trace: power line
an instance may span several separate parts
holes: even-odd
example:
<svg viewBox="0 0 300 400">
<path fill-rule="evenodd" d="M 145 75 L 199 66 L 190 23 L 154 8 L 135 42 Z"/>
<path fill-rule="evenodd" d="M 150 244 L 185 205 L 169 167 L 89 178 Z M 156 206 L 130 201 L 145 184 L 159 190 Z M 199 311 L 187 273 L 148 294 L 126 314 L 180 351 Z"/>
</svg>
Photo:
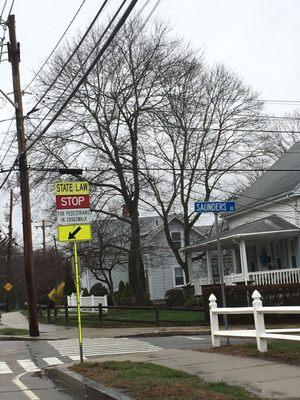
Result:
<svg viewBox="0 0 300 400">
<path fill-rule="evenodd" d="M 60 107 L 59 109 L 39 135 L 33 140 L 27 148 L 27 151 L 32 148 L 37 141 L 43 136 L 56 120 L 69 103 L 73 98 L 82 84 L 86 81 L 86 79 L 100 59 L 111 43 L 125 22 L 135 6 L 138 0 L 132 0 L 131 2 L 123 14 L 113 30 L 110 35 L 89 67 L 70 94 Z"/>
<path fill-rule="evenodd" d="M 26 86 L 24 90 L 27 90 L 29 87 L 33 82 L 39 75 L 59 45 L 65 36 L 76 18 L 84 4 L 86 0 L 83 0 L 70 22 L 58 41 L 49 55 L 42 65 L 31 80 Z"/>
<path fill-rule="evenodd" d="M 112 25 L 114 21 L 123 7 L 127 0 L 123 0 L 113 17 L 110 21 L 106 28 L 102 33 L 100 37 L 85 59 L 83 63 L 82 62 L 80 66 L 76 73 L 55 102 L 49 110 L 45 116 L 38 125 L 30 134 L 27 139 L 28 140 L 30 139 L 37 130 L 42 124 L 42 123 L 48 115 L 49 116 L 61 99 L 66 92 L 71 86 L 71 85 L 77 77 L 95 50 L 99 45 L 106 34 Z M 54 117 L 52 117 L 49 122 L 50 126 L 49 127 L 51 126 L 54 121 L 52 121 Z M 55 119 L 58 119 L 58 115 L 57 118 Z M 46 125 L 46 128 L 48 129 Z"/>
<path fill-rule="evenodd" d="M 31 111 L 36 109 L 37 107 L 49 92 L 55 84 L 69 63 L 77 52 L 89 33 L 92 28 L 100 15 L 106 6 L 108 4 L 109 0 L 104 0 L 104 1 L 91 23 L 79 42 L 76 46 L 71 54 L 67 60 L 63 65 L 59 72 L 53 81 L 49 86 L 45 92 L 33 107 Z M 52 53 L 50 54 L 53 54 L 53 50 Z"/>
</svg>

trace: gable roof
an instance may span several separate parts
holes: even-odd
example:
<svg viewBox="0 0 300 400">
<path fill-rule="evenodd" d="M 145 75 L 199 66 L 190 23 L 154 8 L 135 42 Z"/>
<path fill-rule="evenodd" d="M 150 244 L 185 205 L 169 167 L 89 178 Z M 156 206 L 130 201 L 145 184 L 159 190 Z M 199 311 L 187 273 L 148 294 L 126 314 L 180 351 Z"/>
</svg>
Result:
<svg viewBox="0 0 300 400">
<path fill-rule="evenodd" d="M 300 176 L 299 170 L 300 168 L 300 142 L 296 142 L 283 156 L 270 167 L 268 171 L 263 174 L 256 182 L 236 199 L 237 208 L 236 212 L 240 212 L 259 204 L 264 203 L 268 200 L 272 201 L 283 197 L 289 195 L 299 192 Z M 283 171 L 277 171 L 279 170 L 285 170 Z M 235 213 L 230 214 L 234 215 Z"/>
<path fill-rule="evenodd" d="M 140 234 L 142 239 L 149 241 L 155 238 L 164 228 L 162 218 L 158 215 L 154 216 L 143 216 L 139 217 L 140 229 Z M 116 218 L 113 218 L 107 222 L 110 231 L 117 235 L 127 234 L 130 235 L 130 225 L 128 222 L 120 220 Z M 206 236 L 211 226 L 196 226 L 191 229 L 200 236 Z M 173 221 L 176 220 L 183 224 L 182 220 L 180 215 L 173 214 L 168 217 L 168 222 L 169 224 Z M 94 223 L 97 224 L 97 221 Z"/>
<path fill-rule="evenodd" d="M 147 240 L 153 240 L 164 228 L 163 219 L 159 216 L 155 216 L 153 217 L 140 217 L 141 236 L 147 237 Z M 191 229 L 195 232 L 200 236 L 204 236 L 208 230 L 207 226 L 196 226 Z M 175 214 L 168 217 L 168 223 L 170 224 L 172 221 L 177 220 L 183 225 L 183 222 L 180 215 Z"/>
</svg>

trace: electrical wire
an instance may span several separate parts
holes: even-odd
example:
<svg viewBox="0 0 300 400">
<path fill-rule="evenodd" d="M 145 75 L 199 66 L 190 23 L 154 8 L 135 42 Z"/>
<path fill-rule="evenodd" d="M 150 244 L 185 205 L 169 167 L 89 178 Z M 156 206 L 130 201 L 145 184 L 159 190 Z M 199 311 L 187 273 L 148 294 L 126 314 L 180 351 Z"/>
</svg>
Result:
<svg viewBox="0 0 300 400">
<path fill-rule="evenodd" d="M 10 131 L 12 124 L 14 120 L 15 119 L 11 119 L 11 121 L 8 128 L 7 132 L 6 132 L 3 140 L 0 147 L 0 151 L 1 151 L 5 142 L 7 138 L 7 137 L 11 131 Z M 3 162 L 0 162 L 0 166 L 2 163 Z"/>
<path fill-rule="evenodd" d="M 32 108 L 30 112 L 34 111 L 49 92 L 53 87 L 69 63 L 77 52 L 89 33 L 99 17 L 102 12 L 105 8 L 109 1 L 110 0 L 105 0 L 100 8 L 84 34 L 81 39 L 76 46 L 67 60 L 63 65 L 59 72 L 53 81 L 49 86 L 45 92 L 35 104 Z"/>
<path fill-rule="evenodd" d="M 136 4 L 137 4 L 138 0 L 131 0 L 129 5 L 123 14 L 113 30 L 108 38 L 89 67 L 70 94 L 60 107 L 59 109 L 39 135 L 31 142 L 27 148 L 27 151 L 31 149 L 38 140 L 43 136 L 56 120 L 69 103 L 73 98 L 81 86 L 86 80 L 86 79 L 105 52 L 129 16 Z M 37 130 L 35 129 L 33 133 Z"/>
<path fill-rule="evenodd" d="M 86 0 L 83 0 L 70 22 L 58 41 L 49 55 L 42 65 L 31 80 L 25 87 L 24 91 L 26 91 L 31 85 L 34 81 L 39 75 L 54 53 L 65 36 L 72 25 L 77 16 L 78 15 Z"/>
<path fill-rule="evenodd" d="M 82 70 L 85 65 L 95 50 L 99 45 L 106 34 L 112 25 L 114 21 L 123 7 L 127 0 L 123 0 L 120 6 L 117 10 L 113 17 L 110 21 L 108 25 L 98 40 L 85 59 L 83 63 L 81 63 L 80 67 L 77 71 L 76 73 L 60 95 L 56 101 L 53 105 L 48 111 L 47 113 L 34 130 L 29 135 L 27 140 L 31 139 L 31 138 L 37 130 L 42 124 L 46 117 L 48 117 L 62 98 L 63 96 L 71 86 L 74 81 Z M 50 126 L 49 127 L 51 126 L 54 121 L 51 120 L 55 117 L 52 117 L 49 122 Z M 59 113 L 55 119 L 57 119 L 59 115 L 62 112 L 59 112 Z M 84 79 L 83 83 L 86 80 Z M 46 128 L 48 129 L 46 125 Z"/>
</svg>

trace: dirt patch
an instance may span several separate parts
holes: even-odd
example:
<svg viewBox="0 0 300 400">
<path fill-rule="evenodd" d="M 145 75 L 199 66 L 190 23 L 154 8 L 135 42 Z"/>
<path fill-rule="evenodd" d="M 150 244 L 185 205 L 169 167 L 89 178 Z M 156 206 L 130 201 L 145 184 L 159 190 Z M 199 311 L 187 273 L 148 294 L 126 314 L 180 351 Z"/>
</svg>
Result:
<svg viewBox="0 0 300 400">
<path fill-rule="evenodd" d="M 243 357 L 252 357 L 275 362 L 291 364 L 292 365 L 300 366 L 300 345 L 293 343 L 272 342 L 268 344 L 268 352 L 264 353 L 259 352 L 256 348 L 256 344 L 241 344 L 237 345 L 223 346 L 218 348 L 208 349 L 199 349 L 199 351 L 204 352 L 220 353 L 234 356 Z"/>
</svg>

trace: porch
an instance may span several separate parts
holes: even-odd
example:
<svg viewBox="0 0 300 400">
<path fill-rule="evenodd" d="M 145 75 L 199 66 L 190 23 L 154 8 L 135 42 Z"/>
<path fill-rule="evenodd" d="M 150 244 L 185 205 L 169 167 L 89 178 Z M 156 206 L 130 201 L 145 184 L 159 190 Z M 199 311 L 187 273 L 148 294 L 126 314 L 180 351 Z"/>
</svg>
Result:
<svg viewBox="0 0 300 400">
<path fill-rule="evenodd" d="M 300 283 L 300 229 L 277 216 L 273 215 L 272 216 L 239 226 L 234 229 L 225 231 L 220 235 L 220 239 L 222 250 L 222 256 L 224 268 L 224 282 L 226 285 L 245 284 L 253 284 L 260 285 L 294 283 Z M 196 294 L 201 294 L 201 286 L 212 284 L 219 282 L 219 278 L 217 260 L 217 242 L 216 237 L 212 237 L 195 245 L 184 248 L 183 251 L 187 252 L 188 256 L 190 271 L 193 271 L 192 259 L 197 253 L 206 252 L 206 275 L 196 278 L 194 277 L 191 282 L 194 285 Z"/>
</svg>

